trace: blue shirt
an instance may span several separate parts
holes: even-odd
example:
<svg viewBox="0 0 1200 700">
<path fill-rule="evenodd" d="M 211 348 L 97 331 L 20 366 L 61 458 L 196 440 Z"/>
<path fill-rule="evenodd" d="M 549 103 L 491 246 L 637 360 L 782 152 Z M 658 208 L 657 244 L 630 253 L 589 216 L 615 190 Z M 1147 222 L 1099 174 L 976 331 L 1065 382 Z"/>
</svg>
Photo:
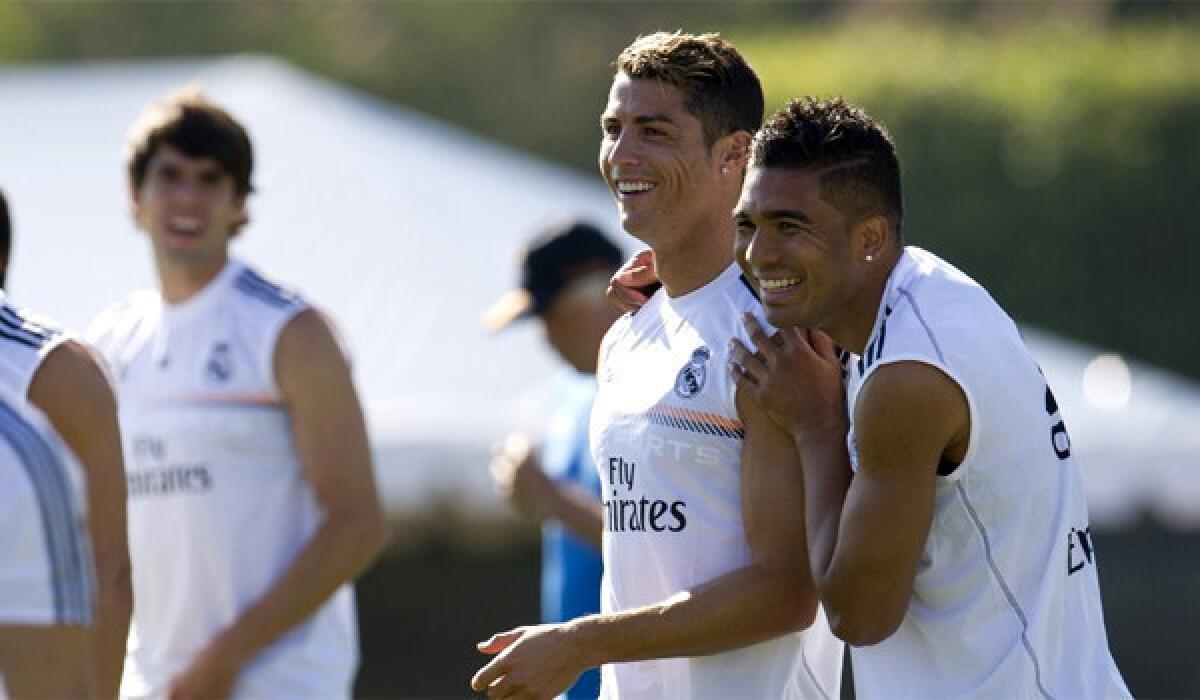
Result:
<svg viewBox="0 0 1200 700">
<path fill-rule="evenodd" d="M 556 521 L 547 521 L 543 528 L 542 607 L 543 621 L 560 622 L 598 612 L 600 605 L 600 585 L 603 568 L 601 555 L 590 543 L 577 537 Z M 563 381 L 542 448 L 541 461 L 545 473 L 556 482 L 569 484 L 601 500 L 601 485 L 590 454 L 588 427 L 596 386 L 594 376 L 571 372 Z M 598 698 L 600 685 L 599 670 L 591 669 L 583 674 L 565 695 L 569 700 Z"/>
</svg>

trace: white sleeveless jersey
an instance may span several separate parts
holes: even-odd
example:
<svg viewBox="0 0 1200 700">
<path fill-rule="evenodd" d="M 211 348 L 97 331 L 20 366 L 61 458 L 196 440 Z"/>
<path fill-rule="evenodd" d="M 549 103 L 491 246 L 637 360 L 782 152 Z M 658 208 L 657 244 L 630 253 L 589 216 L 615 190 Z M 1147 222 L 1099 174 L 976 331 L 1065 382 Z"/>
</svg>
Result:
<svg viewBox="0 0 1200 700">
<path fill-rule="evenodd" d="M 604 512 L 602 610 L 609 613 L 656 603 L 751 563 L 741 512 L 740 466 L 743 432 L 736 410 L 733 382 L 727 371 L 729 340 L 746 337 L 741 318 L 748 310 L 761 318 L 761 306 L 733 265 L 712 282 L 689 294 L 671 299 L 660 289 L 638 313 L 620 318 L 606 336 L 600 352 L 599 381 L 590 430 L 592 451 L 603 487 Z M 622 699 L 834 698 L 839 692 L 843 644 L 831 635 L 822 611 L 811 628 L 737 650 L 707 656 L 609 664 L 602 668 L 602 698 Z"/>
<path fill-rule="evenodd" d="M 83 496 L 83 475 L 75 459 L 45 419 L 22 397 L 0 389 L 0 562 L 0 625 L 69 626 L 90 624 L 93 612 L 93 585 L 90 549 L 85 532 L 85 502 Z"/>
<path fill-rule="evenodd" d="M 36 372 L 44 358 L 63 341 L 71 337 L 55 323 L 16 306 L 5 291 L 0 290 L 0 387 L 14 395 L 27 400 L 29 387 Z"/>
<path fill-rule="evenodd" d="M 876 646 L 851 648 L 856 692 L 859 698 L 1116 698 L 1130 697 L 1108 649 L 1086 504 L 1064 422 L 1050 388 L 1011 320 L 980 285 L 927 251 L 909 246 L 891 274 L 871 336 L 862 357 L 844 354 L 850 416 L 860 388 L 881 365 L 912 360 L 936 367 L 958 383 L 968 402 L 971 424 L 968 450 L 961 464 L 940 466 L 932 525 L 918 568 L 909 608 L 897 632 Z M 848 435 L 852 465 L 857 466 L 854 425 Z"/>
<path fill-rule="evenodd" d="M 121 695 L 128 698 L 163 697 L 172 678 L 184 669 L 214 636 L 272 587 L 314 532 L 321 515 L 297 457 L 290 420 L 274 381 L 273 354 L 281 329 L 308 305 L 232 259 L 210 284 L 182 304 L 166 306 L 157 292 L 140 292 L 98 317 L 88 335 L 107 360 L 116 382 L 127 475 L 130 546 L 135 604 Z M 273 698 L 347 698 L 357 662 L 357 635 L 352 589 L 347 583 L 309 619 L 277 640 L 242 669 L 234 693 L 238 697 Z"/>
</svg>

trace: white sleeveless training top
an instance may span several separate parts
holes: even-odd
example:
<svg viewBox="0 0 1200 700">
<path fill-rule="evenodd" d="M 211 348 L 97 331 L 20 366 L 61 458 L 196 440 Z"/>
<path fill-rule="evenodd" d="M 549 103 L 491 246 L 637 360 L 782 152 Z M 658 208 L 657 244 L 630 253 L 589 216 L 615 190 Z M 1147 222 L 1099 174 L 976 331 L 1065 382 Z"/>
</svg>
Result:
<svg viewBox="0 0 1200 700">
<path fill-rule="evenodd" d="M 92 618 L 92 578 L 90 548 L 85 532 L 84 476 L 77 461 L 41 413 L 28 402 L 29 387 L 45 356 L 70 336 L 53 322 L 16 306 L 6 292 L 0 290 L 0 485 L 0 609 L 0 624 L 67 625 L 87 624 Z"/>
<path fill-rule="evenodd" d="M 592 451 L 603 487 L 604 512 L 602 610 L 609 613 L 659 602 L 751 563 L 742 520 L 739 478 L 743 431 L 736 411 L 733 382 L 728 373 L 728 342 L 735 337 L 746 339 L 741 315 L 748 311 L 762 318 L 761 305 L 733 265 L 714 280 L 692 293 L 672 299 L 661 289 L 636 313 L 617 320 L 601 346 L 597 394 L 590 427 Z M 843 644 L 831 635 L 822 611 L 811 628 L 737 650 L 708 656 L 609 664 L 602 668 L 602 698 L 661 700 L 751 698 L 835 698 L 839 691 Z"/>
<path fill-rule="evenodd" d="M 70 337 L 54 322 L 16 306 L 6 292 L 0 289 L 0 387 L 27 401 L 29 387 L 37 370 L 46 356 L 62 342 Z"/>
<path fill-rule="evenodd" d="M 82 472 L 76 460 L 42 415 L 21 396 L 0 388 L 0 566 L 0 625 L 69 626 L 90 624 L 93 617 L 93 584 L 91 556 L 85 526 L 86 510 Z"/>
<path fill-rule="evenodd" d="M 860 388 L 881 365 L 911 360 L 934 366 L 958 383 L 968 402 L 971 424 L 968 450 L 961 464 L 940 466 L 933 521 L 919 565 L 907 614 L 896 633 L 877 645 L 851 648 L 857 698 L 1122 698 L 1130 696 L 1108 649 L 1085 499 L 1066 429 L 1053 394 L 1013 323 L 982 287 L 947 263 L 920 248 L 908 247 L 891 273 L 870 339 L 861 357 L 844 353 L 850 416 Z M 856 466 L 854 425 L 848 435 L 852 463 Z"/>
<path fill-rule="evenodd" d="M 128 481 L 130 546 L 135 605 L 121 694 L 125 698 L 163 697 L 170 682 L 210 640 L 273 585 L 314 532 L 321 516 L 296 454 L 290 419 L 274 381 L 273 354 L 280 331 L 308 304 L 232 259 L 211 283 L 180 305 L 165 305 L 156 291 L 139 292 L 97 318 L 88 334 L 108 362 L 116 383 Z M 272 644 L 241 670 L 234 697 L 277 698 L 347 698 L 357 663 L 357 636 L 352 587 L 347 583 L 310 618 Z"/>
</svg>

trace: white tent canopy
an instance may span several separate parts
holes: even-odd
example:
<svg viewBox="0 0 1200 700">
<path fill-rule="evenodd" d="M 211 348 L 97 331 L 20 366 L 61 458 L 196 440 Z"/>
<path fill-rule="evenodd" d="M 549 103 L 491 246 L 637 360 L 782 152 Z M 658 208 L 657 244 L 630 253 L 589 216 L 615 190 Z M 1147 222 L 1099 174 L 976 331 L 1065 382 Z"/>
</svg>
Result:
<svg viewBox="0 0 1200 700">
<path fill-rule="evenodd" d="M 335 318 L 350 346 L 377 453 L 385 499 L 393 511 L 409 511 L 439 499 L 453 499 L 470 511 L 501 513 L 484 471 L 489 446 L 512 428 L 537 430 L 546 409 L 549 378 L 559 367 L 543 346 L 534 323 L 488 338 L 478 323 L 483 309 L 515 281 L 518 249 L 535 228 L 557 216 L 584 215 L 615 231 L 613 205 L 601 183 L 313 77 L 273 59 L 244 57 L 218 60 L 23 67 L 0 72 L 0 179 L 13 211 L 16 238 L 8 287 L 19 302 L 81 329 L 95 313 L 132 289 L 153 285 L 148 247 L 129 221 L 122 151 L 126 130 L 145 105 L 176 87 L 199 80 L 209 94 L 245 122 L 256 145 L 256 194 L 251 201 L 251 222 L 234 251 L 308 296 Z M 1089 401 L 1083 390 L 1083 370 L 1097 353 L 1044 334 L 1030 334 L 1030 341 L 1056 391 L 1086 474 L 1096 520 L 1121 524 L 1146 508 L 1180 525 L 1200 525 L 1200 481 L 1191 474 L 1200 454 L 1200 392 L 1192 383 L 1135 366 L 1128 398 Z"/>
</svg>

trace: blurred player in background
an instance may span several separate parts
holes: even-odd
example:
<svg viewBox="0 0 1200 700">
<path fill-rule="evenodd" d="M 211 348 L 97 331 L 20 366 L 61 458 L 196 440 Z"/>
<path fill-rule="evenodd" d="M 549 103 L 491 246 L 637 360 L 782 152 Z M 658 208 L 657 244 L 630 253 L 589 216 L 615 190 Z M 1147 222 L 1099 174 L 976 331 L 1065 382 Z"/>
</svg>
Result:
<svg viewBox="0 0 1200 700">
<path fill-rule="evenodd" d="M 498 487 L 521 513 L 543 527 L 541 604 L 543 622 L 563 622 L 599 611 L 602 562 L 599 551 L 603 525 L 600 482 L 588 445 L 588 426 L 594 394 L 597 354 L 605 332 L 621 313 L 604 298 L 607 281 L 623 260 L 622 252 L 595 227 L 584 222 L 572 222 L 548 228 L 528 245 L 521 263 L 521 287 L 503 296 L 483 317 L 488 330 L 496 331 L 517 319 L 536 315 L 552 348 L 575 371 L 561 383 L 557 404 L 541 449 L 534 449 L 526 435 L 511 435 L 492 463 L 491 470 Z M 595 699 L 599 692 L 599 672 L 593 669 L 583 673 L 564 695 L 571 700 Z"/>
<path fill-rule="evenodd" d="M 90 553 L 84 525 L 83 484 L 79 467 L 47 422 L 26 406 L 23 398 L 0 389 L 0 629 L 0 697 L 79 698 L 96 696 L 93 650 L 93 587 Z"/>
<path fill-rule="evenodd" d="M 803 469 L 808 541 L 812 575 L 836 635 L 851 644 L 857 698 L 1114 698 L 1130 696 L 1108 650 L 1086 503 L 1067 432 L 1053 394 L 1013 323 L 987 292 L 958 270 L 924 250 L 904 245 L 900 169 L 893 142 L 881 124 L 841 100 L 802 99 L 777 112 L 759 132 L 736 216 L 738 261 L 761 295 L 774 333 L 749 316 L 750 343 L 736 342 L 733 365 L 739 392 L 761 406 L 793 438 Z"/>
<path fill-rule="evenodd" d="M 246 200 L 251 191 L 252 149 L 244 128 L 225 111 L 194 91 L 181 91 L 150 107 L 132 127 L 126 158 L 133 219 L 149 238 L 159 289 L 137 292 L 95 320 L 91 333 L 116 378 L 128 475 L 130 538 L 136 605 L 121 692 L 124 697 L 252 697 L 335 698 L 349 696 L 359 655 L 351 581 L 375 559 L 386 537 L 363 418 L 347 362 L 328 321 L 305 301 L 229 255 L 229 243 L 247 221 Z"/>
<path fill-rule="evenodd" d="M 739 329 L 742 312 L 762 313 L 734 264 L 731 210 L 737 201 L 752 138 L 763 117 L 763 95 L 757 76 L 736 50 L 718 37 L 660 33 L 639 38 L 622 52 L 602 120 L 600 169 L 616 200 L 624 227 L 657 254 L 657 274 L 664 285 L 638 313 L 620 318 L 603 340 L 597 372 L 599 386 L 591 423 L 592 450 L 604 486 L 603 612 L 562 624 L 520 628 L 494 636 L 479 647 L 497 656 L 473 678 L 473 687 L 495 697 L 546 698 L 566 687 L 582 669 L 602 664 L 602 697 L 655 699 L 832 697 L 839 692 L 842 649 L 825 625 L 808 572 L 800 471 L 779 469 L 775 461 L 792 453 L 791 442 L 739 396 L 725 367 L 729 339 Z"/>
<path fill-rule="evenodd" d="M 2 191 L 0 194 L 0 288 L 0 360 L 0 389 L 12 396 L 24 397 L 47 417 L 80 462 L 85 472 L 88 519 L 97 577 L 96 616 L 96 693 L 105 699 L 116 696 L 121 675 L 129 624 L 133 606 L 127 538 L 125 474 L 113 391 L 99 361 L 88 347 L 61 330 L 58 324 L 15 305 L 7 292 L 6 279 L 12 241 L 11 218 Z"/>
</svg>

